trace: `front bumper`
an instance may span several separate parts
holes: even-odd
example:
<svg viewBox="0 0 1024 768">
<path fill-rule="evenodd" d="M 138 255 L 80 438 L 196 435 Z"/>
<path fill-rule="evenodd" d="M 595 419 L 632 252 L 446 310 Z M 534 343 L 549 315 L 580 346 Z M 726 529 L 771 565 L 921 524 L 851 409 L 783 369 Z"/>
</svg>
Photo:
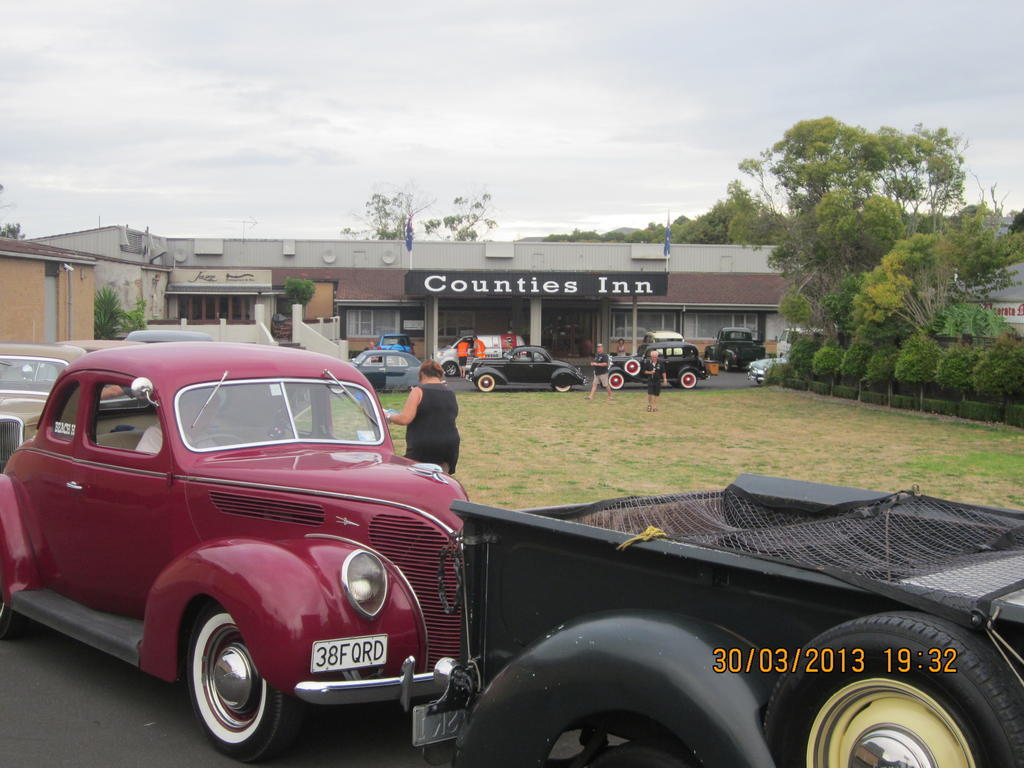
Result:
<svg viewBox="0 0 1024 768">
<path fill-rule="evenodd" d="M 445 689 L 448 676 L 438 671 L 414 674 L 415 658 L 409 657 L 403 665 L 403 676 L 349 681 L 306 681 L 298 683 L 294 689 L 295 696 L 308 703 L 322 705 L 352 704 L 396 700 L 407 702 L 411 699 L 426 696 L 435 696 Z M 438 662 L 438 667 L 447 660 L 443 659 Z"/>
</svg>

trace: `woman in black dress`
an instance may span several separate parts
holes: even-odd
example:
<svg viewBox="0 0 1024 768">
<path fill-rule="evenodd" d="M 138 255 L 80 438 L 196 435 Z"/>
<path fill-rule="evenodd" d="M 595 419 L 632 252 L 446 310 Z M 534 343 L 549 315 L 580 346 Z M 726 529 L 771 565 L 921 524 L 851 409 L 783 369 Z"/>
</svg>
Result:
<svg viewBox="0 0 1024 768">
<path fill-rule="evenodd" d="M 448 389 L 443 379 L 443 371 L 437 362 L 429 360 L 421 365 L 419 371 L 419 385 L 412 388 L 401 412 L 387 416 L 389 423 L 408 425 L 406 436 L 407 449 L 405 456 L 416 461 L 438 464 L 449 474 L 454 474 L 459 454 L 460 437 L 455 423 L 458 415 L 458 406 L 454 393 Z"/>
<path fill-rule="evenodd" d="M 649 358 L 645 358 L 641 373 L 648 376 L 648 402 L 647 411 L 656 413 L 662 385 L 668 383 L 665 365 L 659 358 L 659 350 L 652 350 Z"/>
</svg>

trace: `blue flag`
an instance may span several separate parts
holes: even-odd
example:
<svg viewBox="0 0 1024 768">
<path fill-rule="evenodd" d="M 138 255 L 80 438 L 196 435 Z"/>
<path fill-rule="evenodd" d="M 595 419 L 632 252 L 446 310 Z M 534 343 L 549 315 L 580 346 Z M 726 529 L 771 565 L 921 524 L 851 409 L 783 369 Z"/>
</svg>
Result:
<svg viewBox="0 0 1024 768">
<path fill-rule="evenodd" d="M 671 230 L 670 225 L 667 221 L 665 232 L 665 239 L 664 244 L 663 253 L 666 259 L 670 257 L 671 245 Z"/>
<path fill-rule="evenodd" d="M 413 246 L 413 232 L 412 217 L 411 214 L 408 218 L 405 233 L 405 245 L 407 252 L 411 253 Z"/>
</svg>

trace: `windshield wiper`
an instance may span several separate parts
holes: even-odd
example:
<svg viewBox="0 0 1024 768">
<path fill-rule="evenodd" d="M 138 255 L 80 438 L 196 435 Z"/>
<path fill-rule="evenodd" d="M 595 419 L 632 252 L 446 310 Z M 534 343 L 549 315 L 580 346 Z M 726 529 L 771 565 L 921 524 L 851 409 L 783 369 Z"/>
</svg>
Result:
<svg viewBox="0 0 1024 768">
<path fill-rule="evenodd" d="M 380 430 L 380 425 L 373 412 L 371 407 L 364 406 L 362 402 L 354 396 L 346 386 L 331 372 L 327 369 L 324 369 L 323 374 L 331 379 L 352 402 L 356 404 L 372 422 L 377 429 Z"/>
<path fill-rule="evenodd" d="M 200 410 L 190 427 L 190 431 L 194 429 L 200 418 L 207 407 L 220 388 L 222 384 L 229 374 L 229 370 L 225 370 L 221 378 Z"/>
</svg>

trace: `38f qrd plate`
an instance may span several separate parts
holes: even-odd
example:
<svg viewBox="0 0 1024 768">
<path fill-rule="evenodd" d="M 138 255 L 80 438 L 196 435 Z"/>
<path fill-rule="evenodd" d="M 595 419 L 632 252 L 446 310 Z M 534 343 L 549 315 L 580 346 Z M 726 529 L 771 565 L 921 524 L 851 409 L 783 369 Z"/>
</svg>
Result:
<svg viewBox="0 0 1024 768">
<path fill-rule="evenodd" d="M 371 635 L 314 642 L 312 647 L 310 670 L 315 673 L 383 665 L 387 658 L 387 635 Z"/>
</svg>

